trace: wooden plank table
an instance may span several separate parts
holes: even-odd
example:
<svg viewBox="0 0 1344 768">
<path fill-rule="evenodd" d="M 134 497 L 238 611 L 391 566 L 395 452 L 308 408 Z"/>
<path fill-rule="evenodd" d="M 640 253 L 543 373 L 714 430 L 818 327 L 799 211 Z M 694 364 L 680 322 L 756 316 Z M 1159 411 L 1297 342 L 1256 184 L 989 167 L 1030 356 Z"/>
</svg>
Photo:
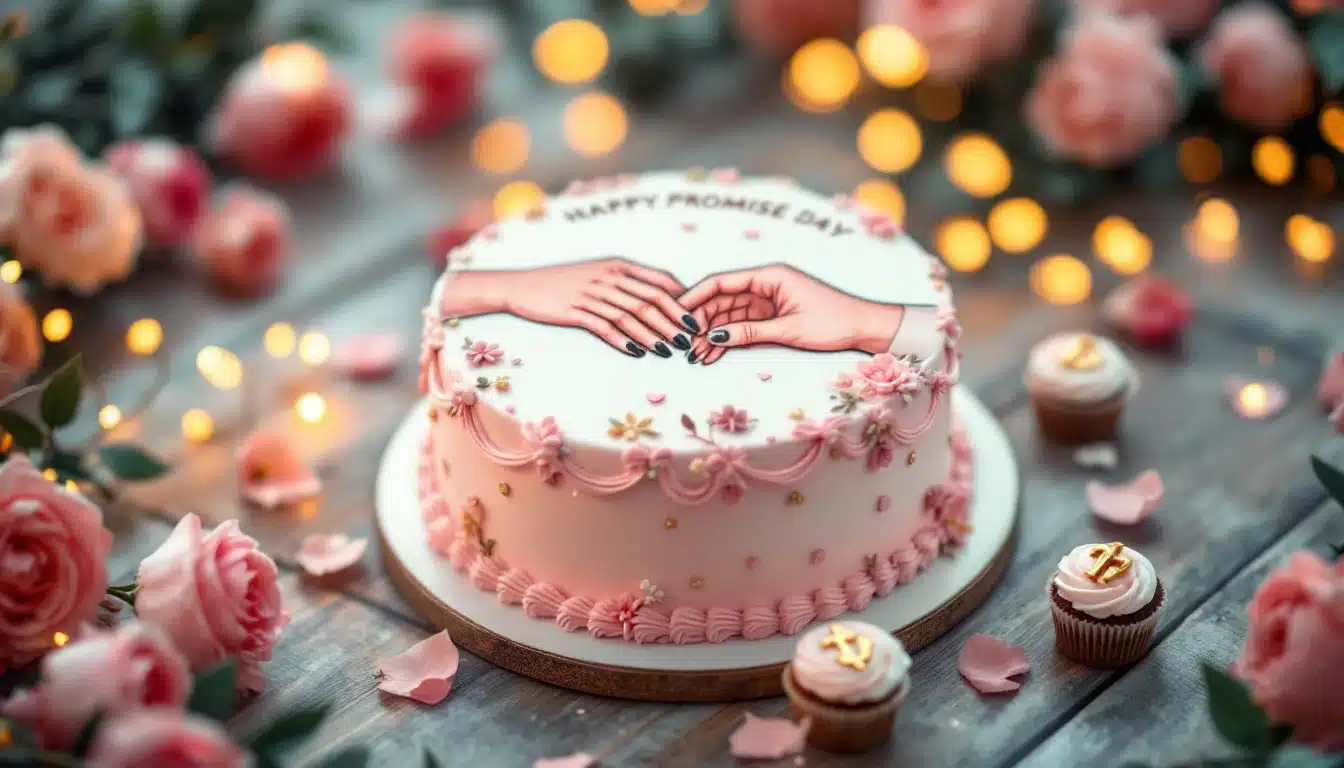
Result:
<svg viewBox="0 0 1344 768">
<path fill-rule="evenodd" d="M 1022 513 L 1013 564 L 987 603 L 954 630 L 914 656 L 913 691 L 889 749 L 847 760 L 809 750 L 808 765 L 1108 765 L 1138 759 L 1164 764 L 1224 753 L 1203 710 L 1198 661 L 1225 664 L 1236 655 L 1245 628 L 1244 605 L 1266 571 L 1293 551 L 1344 542 L 1344 518 L 1310 477 L 1307 456 L 1318 450 L 1335 463 L 1344 460 L 1344 441 L 1332 434 L 1311 391 L 1325 352 L 1344 340 L 1344 286 L 1336 275 L 1304 273 L 1281 238 L 1284 218 L 1302 208 L 1339 226 L 1344 209 L 1296 192 L 1219 188 L 1242 212 L 1238 253 L 1224 264 L 1198 261 L 1184 247 L 1182 229 L 1194 210 L 1195 189 L 1122 194 L 1089 207 L 1053 212 L 1049 235 L 1037 252 L 1088 254 L 1092 226 L 1106 213 L 1129 215 L 1154 240 L 1155 268 L 1190 287 L 1199 307 L 1183 347 L 1170 353 L 1133 352 L 1145 384 L 1128 411 L 1119 468 L 1102 476 L 1116 481 L 1153 466 L 1163 473 L 1168 497 L 1153 520 L 1125 531 L 1100 523 L 1086 510 L 1081 487 L 1091 475 L 1073 466 L 1068 453 L 1039 441 L 1019 378 L 1028 346 L 1054 329 L 1099 327 L 1095 301 L 1069 308 L 1050 307 L 1027 290 L 1027 257 L 998 254 L 982 273 L 952 278 L 967 338 L 964 380 L 1004 423 L 1024 471 Z M 417 399 L 413 354 L 389 382 L 356 385 L 333 380 L 326 389 L 330 415 L 320 426 L 300 426 L 287 399 L 264 387 L 255 421 L 285 425 L 325 478 L 323 499 L 290 511 L 262 512 L 239 503 L 232 456 L 246 429 L 225 423 L 208 445 L 184 444 L 178 422 L 188 407 L 227 412 L 232 401 L 194 374 L 194 354 L 207 343 L 239 353 L 251 378 L 275 380 L 277 365 L 261 350 L 262 331 L 274 321 L 321 329 L 335 340 L 362 330 L 395 330 L 413 345 L 433 274 L 422 255 L 424 234 L 445 213 L 499 183 L 471 170 L 460 135 L 431 147 L 396 147 L 367 136 L 351 142 L 341 173 L 280 191 L 294 206 L 297 245 L 285 282 L 271 299 L 246 305 L 218 299 L 181 267 L 161 264 L 76 309 L 75 345 L 116 397 L 144 385 L 144 364 L 126 355 L 120 339 L 130 321 L 146 315 L 162 320 L 173 379 L 149 413 L 117 428 L 172 458 L 176 472 L 108 512 L 116 536 L 111 575 L 121 582 L 185 512 L 197 512 L 209 525 L 235 516 L 281 565 L 284 595 L 293 619 L 267 669 L 268 691 L 240 708 L 230 726 L 245 735 L 292 706 L 331 701 L 332 717 L 292 761 L 300 766 L 353 742 L 372 746 L 376 765 L 412 766 L 426 747 L 445 765 L 529 766 L 536 758 L 587 750 L 608 765 L 732 765 L 727 738 L 746 712 L 780 715 L 783 699 L 724 705 L 660 705 L 586 696 L 532 682 L 465 654 L 449 699 L 433 708 L 378 693 L 374 676 L 379 660 L 403 650 L 433 630 L 392 591 L 372 546 L 359 573 L 338 582 L 301 578 L 293 556 L 304 535 L 316 532 L 371 534 L 374 478 L 381 451 L 406 410 Z M 540 88 L 512 62 L 491 89 L 490 112 L 517 115 L 534 128 L 527 176 L 552 190 L 571 177 L 657 168 L 734 164 L 751 173 L 785 173 L 824 191 L 847 191 L 870 174 L 854 150 L 854 115 L 805 116 L 781 101 L 773 74 L 744 65 L 704 74 L 672 107 L 632 120 L 631 137 L 613 157 L 585 162 L 566 149 L 555 127 L 566 93 Z M 1086 669 L 1055 655 L 1043 585 L 1058 556 L 1078 543 L 1121 536 L 1151 557 L 1170 592 L 1150 657 L 1129 669 Z M 966 637 L 988 632 L 1025 648 L 1033 668 L 1014 697 L 980 697 L 959 680 L 955 658 Z M 1234 418 L 1221 399 L 1226 374 L 1271 376 L 1287 384 L 1293 399 L 1281 415 L 1263 424 Z M 372 1 L 345 7 L 346 20 L 364 43 L 342 66 L 362 91 L 377 83 L 375 42 L 397 14 Z M 909 229 L 926 244 L 935 222 L 952 211 L 926 202 L 908 188 Z M 1120 281 L 1093 260 L 1096 297 Z"/>
</svg>

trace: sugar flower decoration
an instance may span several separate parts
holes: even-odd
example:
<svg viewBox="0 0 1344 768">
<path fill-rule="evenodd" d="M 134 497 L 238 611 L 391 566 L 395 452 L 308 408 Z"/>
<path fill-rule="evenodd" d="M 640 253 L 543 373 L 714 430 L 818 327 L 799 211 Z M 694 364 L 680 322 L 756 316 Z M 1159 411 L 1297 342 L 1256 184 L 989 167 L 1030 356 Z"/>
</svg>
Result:
<svg viewBox="0 0 1344 768">
<path fill-rule="evenodd" d="M 626 440 L 630 442 L 636 442 L 642 437 L 658 438 L 660 434 L 652 429 L 654 417 L 637 418 L 632 412 L 628 412 L 623 420 L 615 418 L 609 418 L 608 435 L 613 438 Z"/>
<path fill-rule="evenodd" d="M 373 332 L 354 335 L 340 342 L 333 352 L 332 361 L 337 370 L 352 379 L 367 380 L 383 378 L 395 372 L 404 352 L 404 345 L 400 336 L 392 332 Z"/>
<path fill-rule="evenodd" d="M 918 390 L 922 383 L 921 370 L 906 358 L 899 358 L 888 353 L 882 353 L 857 363 L 857 382 L 861 395 L 868 400 L 898 395 L 908 402 Z"/>
<path fill-rule="evenodd" d="M 465 348 L 465 358 L 472 367 L 480 367 L 494 365 L 503 357 L 503 350 L 499 345 L 482 341 L 468 342 Z"/>
<path fill-rule="evenodd" d="M 1112 291 L 1103 302 L 1102 313 L 1108 322 L 1129 334 L 1138 346 L 1151 347 L 1166 344 L 1177 338 L 1188 324 L 1192 314 L 1192 303 L 1188 292 L 1170 281 L 1152 274 L 1146 274 L 1135 278 Z"/>
<path fill-rule="evenodd" d="M 1094 515 L 1109 522 L 1122 525 L 1132 525 L 1141 522 L 1153 513 L 1164 496 L 1164 486 L 1158 471 L 1149 470 L 1140 474 L 1128 484 L 1117 486 L 1108 486 L 1096 481 L 1090 481 L 1085 487 L 1085 494 L 1090 508 Z"/>
<path fill-rule="evenodd" d="M 647 579 L 640 581 L 640 588 L 643 595 L 643 602 L 646 604 L 655 604 L 660 602 L 665 599 L 665 592 Z"/>
<path fill-rule="evenodd" d="M 731 754 L 736 758 L 747 759 L 776 760 L 799 753 L 803 750 L 812 719 L 805 717 L 797 723 L 785 718 L 761 718 L 747 712 L 743 723 L 729 737 Z"/>
<path fill-rule="evenodd" d="M 237 461 L 240 492 L 247 501 L 268 509 L 295 503 L 316 495 L 322 490 L 320 480 L 301 460 L 293 444 L 286 436 L 274 431 L 260 430 L 249 436 L 244 442 L 238 454 Z"/>
<path fill-rule="evenodd" d="M 708 419 L 710 426 L 721 431 L 731 433 L 738 433 L 746 431 L 754 420 L 749 418 L 747 411 L 742 408 L 737 408 L 731 405 L 724 405 L 720 410 L 710 412 Z"/>
<path fill-rule="evenodd" d="M 1024 651 L 997 637 L 984 634 L 976 634 L 968 638 L 959 655 L 958 668 L 965 680 L 979 693 L 1001 693 L 1019 690 L 1021 683 L 1009 678 L 1026 673 L 1030 667 Z"/>
<path fill-rule="evenodd" d="M 304 572 L 312 576 L 318 577 L 343 571 L 359 562 L 367 548 L 367 539 L 361 538 L 351 539 L 342 534 L 313 534 L 306 537 L 295 559 Z"/>
<path fill-rule="evenodd" d="M 447 696 L 459 665 L 460 656 L 447 631 L 442 631 L 416 644 L 402 653 L 380 663 L 379 671 L 382 677 L 378 689 L 393 695 L 405 697 L 426 704 L 438 704 Z"/>
</svg>

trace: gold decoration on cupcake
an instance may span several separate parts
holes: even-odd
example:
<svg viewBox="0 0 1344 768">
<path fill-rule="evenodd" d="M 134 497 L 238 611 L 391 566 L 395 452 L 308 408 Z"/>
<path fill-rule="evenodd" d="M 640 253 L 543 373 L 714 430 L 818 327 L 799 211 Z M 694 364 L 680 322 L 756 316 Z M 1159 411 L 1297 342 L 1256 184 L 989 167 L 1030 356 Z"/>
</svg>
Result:
<svg viewBox="0 0 1344 768">
<path fill-rule="evenodd" d="M 908 454 L 906 458 L 906 466 L 913 466 L 916 462 L 916 452 L 912 450 Z"/>
<path fill-rule="evenodd" d="M 837 649 L 834 659 L 838 665 L 849 667 L 857 671 L 863 671 L 872 657 L 873 641 L 866 637 L 837 623 L 833 623 L 828 626 L 829 634 L 821 640 L 822 649 L 830 648 Z"/>
<path fill-rule="evenodd" d="M 498 491 L 502 496 L 507 497 L 511 495 L 511 486 L 507 483 L 502 482 L 498 484 Z"/>
<path fill-rule="evenodd" d="M 677 519 L 672 517 L 668 517 L 663 521 L 663 525 L 664 529 L 669 531 L 674 530 L 678 527 L 678 523 Z"/>
<path fill-rule="evenodd" d="M 704 586 L 705 582 L 704 578 L 700 576 L 693 576 L 689 581 L 689 585 L 691 589 L 698 590 Z"/>
<path fill-rule="evenodd" d="M 1085 572 L 1086 577 L 1099 584 L 1106 584 L 1128 570 L 1132 564 L 1131 559 L 1122 557 L 1121 553 L 1124 547 L 1123 543 L 1117 541 L 1106 545 L 1096 545 L 1089 550 L 1089 556 L 1093 558 L 1094 564 L 1092 568 Z"/>
<path fill-rule="evenodd" d="M 787 500 L 788 505 L 793 506 L 800 506 L 804 504 L 805 498 L 801 492 L 797 490 L 794 490 L 789 493 Z"/>
<path fill-rule="evenodd" d="M 1101 366 L 1103 361 L 1097 346 L 1095 337 L 1089 334 L 1082 334 L 1065 350 L 1060 361 L 1063 367 L 1070 370 L 1087 371 L 1095 370 Z"/>
</svg>

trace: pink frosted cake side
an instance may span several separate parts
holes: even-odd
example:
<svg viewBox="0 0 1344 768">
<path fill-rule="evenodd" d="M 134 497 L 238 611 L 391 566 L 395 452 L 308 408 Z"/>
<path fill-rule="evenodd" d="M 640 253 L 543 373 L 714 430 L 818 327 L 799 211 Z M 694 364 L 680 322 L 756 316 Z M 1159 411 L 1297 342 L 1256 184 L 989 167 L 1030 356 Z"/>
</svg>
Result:
<svg viewBox="0 0 1344 768">
<path fill-rule="evenodd" d="M 419 469 L 428 543 L 452 570 L 534 618 L 554 621 L 560 629 L 641 642 L 690 643 L 797 633 L 811 622 L 862 609 L 906 582 L 969 534 L 970 446 L 952 420 L 950 393 L 957 380 L 959 331 L 941 266 L 886 219 L 844 198 L 828 200 L 779 179 L 741 179 L 728 171 L 668 173 L 578 183 L 528 216 L 498 223 L 452 254 L 426 308 L 421 360 L 430 426 Z"/>
</svg>

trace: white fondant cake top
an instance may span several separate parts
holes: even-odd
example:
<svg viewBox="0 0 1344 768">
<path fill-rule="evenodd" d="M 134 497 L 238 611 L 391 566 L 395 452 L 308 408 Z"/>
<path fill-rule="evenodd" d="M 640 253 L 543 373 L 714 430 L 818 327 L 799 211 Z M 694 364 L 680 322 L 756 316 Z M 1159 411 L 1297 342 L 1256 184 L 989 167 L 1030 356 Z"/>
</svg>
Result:
<svg viewBox="0 0 1344 768">
<path fill-rule="evenodd" d="M 886 219 L 844 198 L 828 199 L 777 178 L 739 179 L 729 170 L 710 173 L 661 173 L 576 184 L 531 215 L 498 222 L 450 255 L 448 270 L 436 285 L 427 314 L 444 322 L 440 366 L 444 379 L 475 388 L 479 400 L 526 423 L 554 416 L 571 443 L 645 442 L 674 450 L 695 450 L 699 442 L 681 426 L 681 414 L 689 415 L 702 433 L 712 426 L 716 442 L 749 446 L 787 438 L 801 418 L 820 420 L 835 414 L 855 415 L 888 398 L 910 399 L 910 374 L 944 365 L 951 300 L 940 264 Z"/>
</svg>

